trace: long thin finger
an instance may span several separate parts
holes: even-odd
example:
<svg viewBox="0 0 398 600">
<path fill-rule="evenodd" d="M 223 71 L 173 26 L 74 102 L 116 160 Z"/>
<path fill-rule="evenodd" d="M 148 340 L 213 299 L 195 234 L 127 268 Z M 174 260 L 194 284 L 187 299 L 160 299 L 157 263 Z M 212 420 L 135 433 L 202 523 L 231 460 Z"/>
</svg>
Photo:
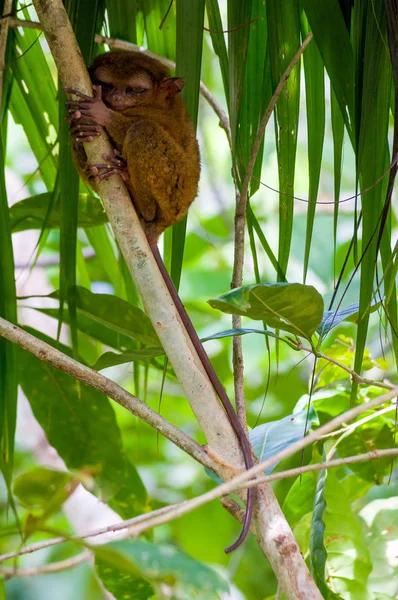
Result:
<svg viewBox="0 0 398 600">
<path fill-rule="evenodd" d="M 80 109 L 79 111 L 81 116 L 87 117 L 94 123 L 96 123 L 97 122 L 93 119 L 92 114 L 90 109 Z"/>
<path fill-rule="evenodd" d="M 71 133 L 71 134 L 83 132 L 85 133 L 89 133 L 93 135 L 98 134 L 98 135 L 102 132 L 102 127 L 89 124 L 81 124 L 78 122 L 72 124 L 70 129 Z"/>
<path fill-rule="evenodd" d="M 76 121 L 81 118 L 81 114 L 80 111 L 76 111 L 74 112 L 70 112 L 70 115 L 65 117 L 65 120 L 70 124 L 75 121 Z"/>
<path fill-rule="evenodd" d="M 102 164 L 98 164 L 96 163 L 91 166 L 94 167 L 98 169 L 114 169 L 115 165 L 109 164 L 110 163 Z"/>
<path fill-rule="evenodd" d="M 84 99 L 91 100 L 92 98 L 92 96 L 87 95 L 77 90 L 71 89 L 73 88 L 64 88 L 64 90 L 65 92 L 73 94 L 79 97 Z"/>
<path fill-rule="evenodd" d="M 101 134 L 85 133 L 81 133 L 77 134 L 73 134 L 72 137 L 75 141 L 80 143 L 87 142 L 91 142 L 95 139 L 94 138 L 99 136 Z"/>
<path fill-rule="evenodd" d="M 117 174 L 115 175 L 120 175 L 120 173 L 117 169 L 113 169 L 111 170 L 106 172 L 98 175 L 97 177 L 99 181 L 103 181 L 101 180 L 107 179 L 112 175 Z"/>
<path fill-rule="evenodd" d="M 125 165 L 124 161 L 120 160 L 109 154 L 105 153 L 104 152 L 103 157 L 104 159 L 112 164 L 116 166 L 121 166 L 119 167 L 125 166 Z"/>
<path fill-rule="evenodd" d="M 98 99 L 102 100 L 102 86 L 100 85 L 94 85 L 93 87 L 94 97 Z"/>
<path fill-rule="evenodd" d="M 67 101 L 66 104 L 66 106 L 68 110 L 73 109 L 88 108 L 91 104 L 92 103 L 80 101 Z"/>
</svg>

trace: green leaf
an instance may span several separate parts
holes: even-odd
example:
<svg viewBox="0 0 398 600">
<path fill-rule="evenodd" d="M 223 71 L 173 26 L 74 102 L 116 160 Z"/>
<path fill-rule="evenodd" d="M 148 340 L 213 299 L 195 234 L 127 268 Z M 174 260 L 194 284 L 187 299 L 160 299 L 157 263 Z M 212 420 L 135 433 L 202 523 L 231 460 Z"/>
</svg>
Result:
<svg viewBox="0 0 398 600">
<path fill-rule="evenodd" d="M 356 346 L 356 355 L 354 368 L 357 372 L 360 367 L 365 346 L 369 320 L 368 308 L 372 299 L 378 250 L 382 239 L 384 243 L 390 245 L 391 239 L 391 230 L 387 222 L 384 226 L 384 232 L 380 232 L 380 216 L 383 210 L 388 182 L 386 178 L 374 186 L 389 165 L 389 106 L 391 94 L 391 65 L 383 41 L 386 30 L 386 19 L 384 3 L 378 1 L 373 8 L 362 5 L 364 24 L 361 31 L 362 36 L 358 41 L 357 105 L 361 116 L 357 157 L 361 189 L 372 188 L 361 196 L 363 220 L 362 225 L 362 254 L 360 289 L 360 307 Z M 352 396 L 354 400 L 357 386 L 353 382 Z M 367 94 L 370 89 L 374 90 L 374 94 Z"/>
<path fill-rule="evenodd" d="M 354 429 L 339 442 L 338 447 L 338 452 L 341 457 L 353 456 L 371 451 L 374 449 L 386 449 L 394 447 L 394 423 L 375 412 L 375 419 L 361 424 L 361 426 Z M 349 467 L 357 476 L 367 481 L 372 482 L 379 486 L 383 481 L 384 477 L 389 476 L 393 457 L 386 457 L 381 459 L 364 462 L 354 463 Z M 366 417 L 366 413 L 361 416 Z"/>
<path fill-rule="evenodd" d="M 359 303 L 353 303 L 345 308 L 333 311 L 334 310 L 328 310 L 324 312 L 321 323 L 317 330 L 318 333 L 322 336 L 326 335 L 331 329 L 335 327 L 343 321 L 357 323 L 359 318 Z M 368 309 L 368 313 L 372 313 L 379 309 L 381 305 L 381 301 L 372 301 L 370 308 Z"/>
<path fill-rule="evenodd" d="M 307 121 L 309 192 L 308 192 L 307 219 L 305 250 L 303 270 L 303 282 L 305 282 L 307 274 L 317 201 L 325 131 L 325 95 L 324 82 L 325 78 L 323 62 L 317 46 L 314 39 L 306 49 L 303 55 L 304 69 L 305 76 Z M 309 32 L 308 22 L 303 11 L 301 17 L 303 37 L 307 36 Z"/>
<path fill-rule="evenodd" d="M 106 397 L 98 391 L 77 382 L 70 376 L 45 364 L 29 353 L 19 350 L 20 381 L 22 388 L 30 403 L 35 417 L 43 428 L 50 444 L 55 448 L 70 470 L 79 470 L 91 476 L 87 483 L 91 492 L 97 495 L 125 519 L 147 511 L 147 495 L 143 484 L 135 468 L 129 461 L 123 451 L 120 433 L 112 406 Z M 94 479 L 96 486 L 91 485 Z"/>
<path fill-rule="evenodd" d="M 248 23 L 250 21 L 252 13 L 252 0 L 228 0 L 227 4 L 228 14 L 228 47 L 229 69 L 229 106 L 233 151 L 235 159 L 239 156 L 236 148 L 239 120 L 239 116 L 240 106 L 244 88 L 245 75 L 250 26 Z"/>
<path fill-rule="evenodd" d="M 236 314 L 259 320 L 263 320 L 272 327 L 286 331 L 305 338 L 309 340 L 320 324 L 323 312 L 323 299 L 314 287 L 300 284 L 277 283 L 277 284 L 264 283 L 235 289 L 217 298 L 208 301 L 211 306 L 228 314 Z"/>
<path fill-rule="evenodd" d="M 318 474 L 314 472 L 312 473 L 304 473 L 295 480 L 286 497 L 282 506 L 283 512 L 289 524 L 294 529 L 306 514 L 312 512 L 314 500 L 316 485 Z"/>
<path fill-rule="evenodd" d="M 68 473 L 59 471 L 52 470 L 42 467 L 38 467 L 30 471 L 19 476 L 15 479 L 13 488 L 14 492 L 21 504 L 31 509 L 41 508 L 46 517 L 57 512 L 69 496 L 71 491 L 70 484 L 72 480 L 72 475 Z"/>
<path fill-rule="evenodd" d="M 206 10 L 209 22 L 210 34 L 214 51 L 218 58 L 220 63 L 220 67 L 223 83 L 224 93 L 228 104 L 229 102 L 229 69 L 227 49 L 224 36 L 219 33 L 219 32 L 223 31 L 223 27 L 218 0 L 206 0 Z"/>
<path fill-rule="evenodd" d="M 308 409 L 309 401 L 316 411 L 320 421 L 320 424 L 323 424 L 331 418 L 337 416 L 350 408 L 350 401 L 348 391 L 340 387 L 333 387 L 328 388 L 324 388 L 311 394 L 312 395 L 306 394 L 301 397 L 297 403 L 294 409 L 295 412 Z"/>
<path fill-rule="evenodd" d="M 17 369 L 16 346 L 0 337 L 0 466 L 8 487 L 10 484 L 13 465 L 14 449 L 14 441 L 16 425 L 17 399 L 17 390 L 18 386 Z M 5 182 L 2 128 L 0 130 L 0 258 L 0 316 L 16 324 L 17 322 L 16 289 L 15 284 L 13 248 Z"/>
<path fill-rule="evenodd" d="M 16 203 L 10 207 L 10 220 L 13 233 L 23 231 L 34 229 L 42 229 L 45 223 L 46 228 L 59 228 L 61 219 L 60 209 L 59 205 L 54 206 L 49 215 L 47 215 L 49 204 L 51 202 L 52 192 L 48 192 L 42 194 L 36 195 Z M 109 221 L 99 199 L 89 194 L 79 194 L 78 217 L 78 226 L 83 227 L 91 227 L 103 224 Z"/>
<path fill-rule="evenodd" d="M 118 348 L 127 343 L 126 338 L 132 338 L 145 344 L 158 344 L 159 341 L 148 316 L 139 308 L 130 304 L 126 301 L 109 294 L 95 294 L 80 286 L 76 286 L 76 300 L 78 327 L 82 331 L 105 342 L 107 329 L 123 337 L 114 341 L 115 345 L 111 342 L 112 347 Z M 53 314 L 52 309 L 40 309 L 47 314 Z M 49 297 L 58 298 L 60 293 L 54 292 Z M 101 334 L 104 332 L 105 339 Z"/>
<path fill-rule="evenodd" d="M 305 432 L 311 429 L 312 425 L 319 423 L 315 409 L 311 406 L 309 411 L 305 410 L 295 414 L 286 416 L 282 419 L 262 424 L 252 429 L 249 433 L 249 437 L 255 454 L 259 461 L 263 461 L 270 458 L 293 443 L 303 438 Z M 266 474 L 271 473 L 278 463 L 275 463 L 265 470 Z"/>
<path fill-rule="evenodd" d="M 229 587 L 223 578 L 208 566 L 195 560 L 174 547 L 137 540 L 114 542 L 101 547 L 95 547 L 96 561 L 96 567 L 100 577 L 106 588 L 114 595 L 117 600 L 142 600 L 151 598 L 152 583 L 155 589 L 157 585 L 165 584 L 171 589 L 172 597 L 179 600 L 218 600 L 223 593 L 228 593 Z"/>
<path fill-rule="evenodd" d="M 146 0 L 140 4 L 143 10 L 145 25 L 145 30 L 148 48 L 160 55 L 175 61 L 176 23 L 176 3 L 174 2 L 170 5 L 170 0 Z M 159 30 L 160 25 L 166 16 L 161 32 Z"/>
<path fill-rule="evenodd" d="M 134 350 L 130 350 L 121 354 L 116 354 L 112 352 L 107 352 L 100 356 L 92 368 L 98 371 L 103 369 L 122 364 L 133 362 L 140 360 L 145 361 L 165 354 L 162 347 L 154 347 L 152 348 L 145 348 Z"/>
<path fill-rule="evenodd" d="M 300 61 L 292 71 L 276 104 L 275 119 L 275 134 L 277 150 L 280 197 L 279 202 L 279 233 L 278 260 L 282 273 L 286 274 L 290 251 L 293 223 L 293 201 L 299 110 L 300 84 Z M 275 90 L 284 72 L 291 62 L 300 45 L 300 23 L 299 4 L 294 0 L 267 0 L 268 43 L 273 91 Z M 275 26 L 276 22 L 284 26 Z"/>
<path fill-rule="evenodd" d="M 361 528 L 359 518 L 351 506 L 348 498 L 343 487 L 332 470 L 328 470 L 324 491 L 324 499 L 326 503 L 326 507 L 323 513 L 323 521 L 325 525 L 324 542 L 327 553 L 327 560 L 328 582 L 330 586 L 336 593 L 341 594 L 344 600 L 365 600 L 369 599 L 367 584 L 369 574 L 372 568 L 369 555 L 368 542 L 364 537 Z"/>
<path fill-rule="evenodd" d="M 328 360 L 323 358 L 319 358 L 316 365 L 316 371 L 317 377 L 316 384 L 316 388 L 326 387 L 339 381 L 350 379 L 350 373 L 343 369 L 338 365 L 332 363 Z M 329 347 L 325 353 L 330 358 L 335 360 L 344 366 L 353 369 L 355 357 L 355 348 L 353 340 L 343 335 L 339 335 L 334 343 Z M 378 362 L 372 360 L 369 350 L 364 350 L 362 363 L 358 371 L 367 370 L 375 366 L 382 367 Z"/>
<path fill-rule="evenodd" d="M 383 493 L 374 501 L 364 507 L 364 511 L 368 525 L 365 530 L 366 535 L 373 566 L 373 570 L 369 578 L 369 588 L 375 591 L 375 596 L 376 600 L 385 598 L 390 599 L 394 598 L 398 576 L 398 566 L 394 560 L 394 553 L 392 550 L 398 538 L 398 517 L 397 488 L 391 496 L 387 490 L 391 490 L 391 486 L 381 486 L 385 489 L 376 488 Z M 372 520 L 369 524 L 369 516 Z"/>
<path fill-rule="evenodd" d="M 355 130 L 354 103 L 354 57 L 348 31 L 342 15 L 340 4 L 338 0 L 325 0 L 321 3 L 310 0 L 303 0 L 302 4 L 307 16 L 313 34 L 327 71 L 337 100 L 353 145 L 355 145 L 354 128 Z"/>
<path fill-rule="evenodd" d="M 124 0 L 107 0 L 106 5 L 109 22 L 109 32 L 111 37 L 129 41 L 133 43 L 137 43 L 136 19 L 137 17 L 137 7 L 135 1 L 127 2 Z"/>
</svg>

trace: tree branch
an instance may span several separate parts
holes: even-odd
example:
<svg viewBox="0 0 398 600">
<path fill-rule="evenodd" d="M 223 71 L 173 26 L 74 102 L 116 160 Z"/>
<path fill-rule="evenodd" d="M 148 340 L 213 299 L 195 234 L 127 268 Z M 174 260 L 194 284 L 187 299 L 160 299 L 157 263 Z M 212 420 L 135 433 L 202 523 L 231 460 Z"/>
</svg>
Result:
<svg viewBox="0 0 398 600">
<path fill-rule="evenodd" d="M 122 406 L 134 415 L 140 418 L 199 462 L 208 467 L 214 469 L 214 463 L 203 448 L 195 441 L 152 409 L 146 404 L 103 375 L 82 364 L 13 324 L 0 317 L 0 335 L 11 342 L 15 343 L 41 360 L 81 381 L 105 394 L 110 398 Z"/>
<path fill-rule="evenodd" d="M 5 567 L 0 567 L 0 574 L 4 576 L 5 579 L 9 579 L 15 577 L 28 577 L 57 572 L 73 568 L 90 559 L 92 555 L 88 550 L 86 550 L 76 556 L 60 561 L 36 567 L 23 568 Z"/>
</svg>

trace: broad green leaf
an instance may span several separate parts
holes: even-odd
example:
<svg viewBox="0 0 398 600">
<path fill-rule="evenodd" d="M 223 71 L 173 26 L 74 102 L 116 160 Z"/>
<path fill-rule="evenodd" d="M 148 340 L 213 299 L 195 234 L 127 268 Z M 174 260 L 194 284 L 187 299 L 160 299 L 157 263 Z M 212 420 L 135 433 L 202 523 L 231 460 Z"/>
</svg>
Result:
<svg viewBox="0 0 398 600">
<path fill-rule="evenodd" d="M 118 329 L 112 330 L 105 324 L 100 323 L 95 319 L 82 313 L 78 309 L 77 319 L 79 331 L 85 334 L 94 340 L 98 341 L 107 346 L 123 351 L 134 348 L 135 344 L 131 336 L 124 335 L 117 330 Z M 58 318 L 58 309 L 37 309 L 37 311 L 56 319 Z M 68 323 L 68 318 L 66 314 L 63 322 Z"/>
<path fill-rule="evenodd" d="M 259 461 L 263 461 L 270 458 L 293 443 L 303 438 L 306 432 L 310 430 L 313 424 L 318 424 L 318 418 L 315 410 L 312 406 L 308 412 L 307 410 L 287 416 L 282 419 L 262 424 L 252 429 L 249 433 L 249 437 L 255 454 Z M 278 463 L 276 463 L 265 470 L 266 474 L 270 474 Z"/>
<path fill-rule="evenodd" d="M 290 526 L 294 529 L 303 517 L 313 511 L 314 499 L 318 474 L 314 472 L 311 473 L 303 473 L 301 477 L 296 478 L 285 499 L 282 508 L 285 516 Z"/>
<path fill-rule="evenodd" d="M 153 585 L 154 589 L 163 582 L 171 589 L 172 597 L 179 600 L 218 600 L 221 594 L 228 593 L 229 587 L 223 578 L 212 569 L 171 546 L 161 545 L 139 540 L 114 542 L 101 547 L 95 547 L 96 565 L 100 578 L 107 589 L 114 595 L 117 600 L 142 600 L 151 598 L 154 592 L 150 593 Z"/>
<path fill-rule="evenodd" d="M 394 598 L 398 576 L 398 566 L 394 560 L 394 546 L 398 537 L 398 514 L 397 489 L 389 499 L 386 493 L 386 498 L 379 497 L 374 503 L 371 503 L 365 507 L 361 515 L 366 511 L 373 516 L 371 523 L 364 529 L 366 534 L 373 566 L 373 570 L 369 577 L 368 588 L 374 591 L 376 600 L 384 598 L 390 599 Z M 391 490 L 391 486 L 384 486 L 385 490 L 389 488 Z"/>
<path fill-rule="evenodd" d="M 321 322 L 323 311 L 323 299 L 314 287 L 300 284 L 279 283 L 275 284 L 264 283 L 259 285 L 253 285 L 235 289 L 209 301 L 210 306 L 228 314 L 237 314 L 251 318 L 264 320 L 267 324 L 276 329 L 281 329 L 305 338 L 310 339 Z"/>
<path fill-rule="evenodd" d="M 377 416 L 377 412 L 375 418 L 350 431 L 349 435 L 344 435 L 342 440 L 338 443 L 338 452 L 341 457 L 353 456 L 371 451 L 374 449 L 386 449 L 394 447 L 394 422 L 382 416 Z M 386 457 L 381 459 L 364 462 L 354 463 L 349 467 L 358 477 L 378 485 L 382 483 L 384 478 L 389 476 L 393 457 Z"/>
<path fill-rule="evenodd" d="M 339 335 L 336 340 L 324 353 L 329 357 L 335 360 L 342 365 L 350 369 L 354 369 L 355 353 L 355 347 L 353 340 L 343 335 Z M 317 360 L 316 369 L 317 379 L 316 384 L 316 388 L 322 388 L 351 377 L 349 373 L 338 365 L 332 363 L 326 359 L 321 358 Z M 383 367 L 372 359 L 369 351 L 365 350 L 359 372 L 369 369 L 376 366 Z"/>
<path fill-rule="evenodd" d="M 48 207 L 53 193 L 47 192 L 47 193 L 36 195 L 16 203 L 10 207 L 10 220 L 13 233 L 33 229 L 41 229 L 44 225 L 48 228 L 59 228 L 61 219 L 60 209 L 59 205 L 54 206 L 47 218 Z M 104 210 L 98 198 L 88 194 L 79 194 L 78 217 L 78 226 L 85 227 L 91 227 L 103 224 L 108 221 Z"/>
<path fill-rule="evenodd" d="M 107 352 L 101 355 L 92 368 L 98 371 L 107 368 L 118 365 L 132 362 L 149 360 L 156 357 L 164 355 L 164 350 L 160 347 L 153 347 L 149 348 L 145 348 L 127 351 L 121 354 L 116 354 L 112 352 Z"/>
<path fill-rule="evenodd" d="M 145 30 L 148 48 L 160 55 L 175 61 L 176 49 L 175 51 L 176 29 L 176 2 L 170 3 L 170 0 L 145 0 L 145 2 L 141 2 L 141 6 L 144 16 Z M 163 25 L 160 32 L 159 28 L 163 21 Z"/>
<path fill-rule="evenodd" d="M 142 310 L 115 296 L 108 294 L 95 294 L 82 287 L 76 286 L 76 303 L 78 314 L 78 318 L 79 328 L 90 335 L 94 334 L 104 327 L 110 329 L 114 332 L 137 340 L 146 344 L 159 344 L 158 338 L 148 317 Z M 54 292 L 49 297 L 58 298 L 59 296 L 58 292 Z M 49 314 L 48 309 L 41 309 L 45 312 Z M 120 341 L 118 345 L 113 347 L 119 347 Z"/>
<path fill-rule="evenodd" d="M 29 401 L 36 419 L 43 428 L 50 444 L 55 448 L 70 470 L 78 470 L 90 476 L 89 487 L 91 492 L 95 493 L 125 519 L 146 511 L 148 500 L 144 486 L 135 468 L 125 455 L 114 412 L 108 399 L 101 393 L 76 381 L 70 376 L 49 366 L 27 352 L 19 350 L 20 383 L 25 394 Z"/>
<path fill-rule="evenodd" d="M 324 542 L 327 554 L 327 565 L 328 583 L 332 589 L 346 600 L 368 600 L 367 580 L 372 568 L 369 555 L 368 543 L 362 532 L 359 519 L 356 510 L 353 510 L 343 488 L 332 469 L 328 473 L 323 493 L 326 507 L 323 513 L 323 521 L 325 525 Z"/>
<path fill-rule="evenodd" d="M 49 469 L 41 467 L 36 468 L 21 475 L 16 478 L 13 486 L 14 493 L 22 505 L 34 510 L 37 517 L 37 509 L 41 509 L 39 519 L 41 520 L 59 511 L 65 501 L 69 496 L 73 488 L 69 487 L 72 480 L 72 475 L 68 473 Z"/>
<path fill-rule="evenodd" d="M 308 393 L 301 397 L 294 408 L 294 413 L 307 409 L 309 404 L 316 410 L 321 425 L 328 421 L 333 417 L 337 416 L 350 408 L 350 402 L 349 393 L 345 388 L 333 386 L 333 389 L 330 385 L 331 389 L 326 388 L 313 392 L 310 397 Z"/>
<path fill-rule="evenodd" d="M 137 3 L 133 1 L 131 2 L 125 2 L 125 0 L 107 0 L 106 5 L 109 22 L 109 32 L 111 37 L 129 41 L 133 43 L 137 43 L 136 19 L 137 17 Z"/>
</svg>

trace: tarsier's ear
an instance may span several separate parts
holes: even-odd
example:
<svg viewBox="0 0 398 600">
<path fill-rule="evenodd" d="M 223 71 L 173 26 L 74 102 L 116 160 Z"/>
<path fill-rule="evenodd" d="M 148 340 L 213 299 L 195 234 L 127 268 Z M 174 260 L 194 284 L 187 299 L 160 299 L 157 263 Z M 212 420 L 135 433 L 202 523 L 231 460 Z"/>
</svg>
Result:
<svg viewBox="0 0 398 600">
<path fill-rule="evenodd" d="M 173 95 L 177 94 L 182 91 L 182 90 L 184 86 L 184 79 L 181 77 L 172 77 L 164 80 L 160 85 L 161 88 L 168 92 L 169 95 Z"/>
</svg>

